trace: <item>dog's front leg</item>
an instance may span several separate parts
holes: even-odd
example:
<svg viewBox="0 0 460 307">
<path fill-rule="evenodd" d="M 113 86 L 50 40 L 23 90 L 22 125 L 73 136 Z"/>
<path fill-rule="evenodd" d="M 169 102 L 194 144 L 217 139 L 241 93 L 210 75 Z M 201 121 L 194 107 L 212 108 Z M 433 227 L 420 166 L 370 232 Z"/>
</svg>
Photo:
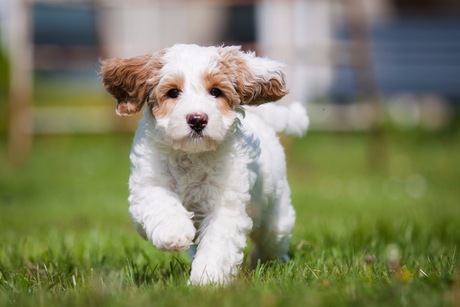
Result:
<svg viewBox="0 0 460 307">
<path fill-rule="evenodd" d="M 160 250 L 177 252 L 187 249 L 192 244 L 196 231 L 191 219 L 193 217 L 193 213 L 187 211 L 183 206 L 178 196 L 174 193 L 165 188 L 159 187 L 134 186 L 131 190 L 131 194 L 129 198 L 130 204 L 130 212 L 133 220 L 140 234 L 153 243 Z"/>
<path fill-rule="evenodd" d="M 216 208 L 210 215 L 206 217 L 201 226 L 201 231 L 198 244 L 197 252 L 193 261 L 190 279 L 190 284 L 225 284 L 231 281 L 237 273 L 238 267 L 241 263 L 243 259 L 243 249 L 246 244 L 246 237 L 252 227 L 252 222 L 242 205 L 240 208 Z"/>
</svg>

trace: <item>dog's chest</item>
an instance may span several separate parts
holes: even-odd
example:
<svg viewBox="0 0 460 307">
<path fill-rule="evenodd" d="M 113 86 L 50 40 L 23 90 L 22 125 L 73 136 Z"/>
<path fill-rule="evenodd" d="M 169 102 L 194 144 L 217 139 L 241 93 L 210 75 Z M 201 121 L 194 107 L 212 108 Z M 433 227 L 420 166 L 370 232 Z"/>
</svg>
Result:
<svg viewBox="0 0 460 307">
<path fill-rule="evenodd" d="M 185 207 L 191 209 L 199 204 L 201 207 L 211 205 L 214 201 L 225 182 L 228 172 L 226 163 L 217 157 L 215 153 L 195 154 L 184 154 L 173 154 L 168 157 L 168 168 L 174 183 L 173 189 L 181 198 Z"/>
<path fill-rule="evenodd" d="M 198 156 L 180 155 L 171 155 L 168 160 L 169 170 L 175 181 L 178 186 L 183 187 L 188 186 L 186 185 L 201 183 L 205 181 L 209 175 L 214 173 L 215 169 L 214 165 L 208 161 Z"/>
</svg>

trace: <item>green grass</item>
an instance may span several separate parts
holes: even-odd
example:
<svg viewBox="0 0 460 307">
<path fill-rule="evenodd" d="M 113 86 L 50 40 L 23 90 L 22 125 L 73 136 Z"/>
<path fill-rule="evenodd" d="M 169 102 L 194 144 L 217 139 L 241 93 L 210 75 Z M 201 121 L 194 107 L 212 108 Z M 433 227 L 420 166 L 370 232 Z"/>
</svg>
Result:
<svg viewBox="0 0 460 307">
<path fill-rule="evenodd" d="M 177 254 L 160 252 L 138 236 L 131 224 L 127 210 L 127 179 L 129 175 L 128 154 L 132 135 L 36 137 L 33 157 L 19 169 L 14 169 L 7 163 L 5 138 L 0 138 L 0 305 L 29 306 L 71 305 L 98 306 L 152 305 L 247 306 L 425 306 L 458 305 L 460 301 L 460 188 L 460 137 L 455 133 L 435 135 L 391 132 L 370 159 L 369 152 L 372 137 L 365 134 L 331 134 L 311 133 L 301 140 L 286 139 L 289 173 L 297 219 L 290 247 L 291 263 L 263 265 L 252 271 L 243 268 L 235 283 L 225 288 L 186 286 L 191 263 L 185 253 Z"/>
</svg>

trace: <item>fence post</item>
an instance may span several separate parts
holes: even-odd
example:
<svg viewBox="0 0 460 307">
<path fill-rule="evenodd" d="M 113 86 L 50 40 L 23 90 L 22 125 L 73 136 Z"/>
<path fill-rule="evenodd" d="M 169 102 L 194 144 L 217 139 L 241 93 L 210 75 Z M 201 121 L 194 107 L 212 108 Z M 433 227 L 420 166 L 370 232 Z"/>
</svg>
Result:
<svg viewBox="0 0 460 307">
<path fill-rule="evenodd" d="M 371 40 L 370 27 L 367 15 L 365 9 L 365 0 L 344 0 L 345 20 L 352 49 L 349 52 L 355 71 L 355 80 L 357 88 L 357 93 L 358 101 L 370 104 L 373 109 L 374 123 L 370 130 L 370 134 L 368 153 L 368 163 L 372 170 L 381 170 L 385 169 L 387 163 L 385 134 L 383 124 L 383 112 L 379 95 L 374 64 L 372 57 Z"/>
<path fill-rule="evenodd" d="M 8 152 L 10 160 L 14 165 L 20 164 L 29 154 L 32 146 L 33 126 L 32 118 L 33 60 L 33 45 L 31 41 L 31 8 L 28 0 L 10 0 L 9 25 L 9 52 L 8 56 L 9 60 L 10 70 L 9 107 L 9 129 Z"/>
</svg>

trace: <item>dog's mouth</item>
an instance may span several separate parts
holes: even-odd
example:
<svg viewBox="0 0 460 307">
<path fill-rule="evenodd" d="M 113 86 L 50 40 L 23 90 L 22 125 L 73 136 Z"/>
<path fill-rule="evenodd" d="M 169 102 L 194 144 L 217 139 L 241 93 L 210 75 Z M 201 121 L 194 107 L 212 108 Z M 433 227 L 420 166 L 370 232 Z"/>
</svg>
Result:
<svg viewBox="0 0 460 307">
<path fill-rule="evenodd" d="M 191 113 L 186 117 L 187 121 L 184 122 L 182 118 L 179 120 L 174 119 L 169 121 L 165 133 L 166 138 L 168 138 L 174 149 L 192 153 L 211 151 L 215 151 L 224 140 L 235 123 L 234 118 L 216 118 L 212 119 L 203 113 L 196 113 Z"/>
<path fill-rule="evenodd" d="M 175 140 L 173 143 L 173 147 L 178 150 L 192 153 L 196 153 L 216 150 L 218 146 L 219 142 L 209 137 L 207 137 L 201 133 L 193 132 L 186 137 L 179 140 Z"/>
<path fill-rule="evenodd" d="M 193 130 L 189 133 L 188 137 L 193 140 L 199 140 L 203 138 L 204 138 L 203 130 L 199 131 L 195 131 Z"/>
</svg>

